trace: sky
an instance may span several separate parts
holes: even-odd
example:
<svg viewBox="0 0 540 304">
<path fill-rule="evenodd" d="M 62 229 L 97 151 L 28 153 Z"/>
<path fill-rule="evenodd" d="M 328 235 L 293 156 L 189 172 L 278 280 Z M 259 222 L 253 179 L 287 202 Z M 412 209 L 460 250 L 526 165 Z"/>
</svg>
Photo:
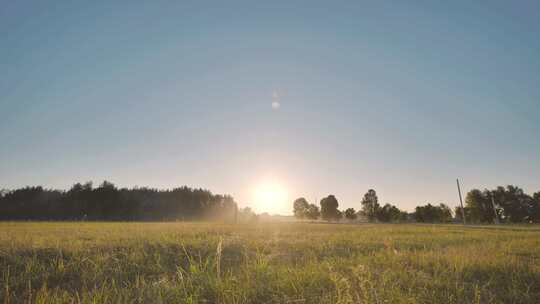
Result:
<svg viewBox="0 0 540 304">
<path fill-rule="evenodd" d="M 455 181 L 459 177 L 464 191 L 514 184 L 530 193 L 540 191 L 540 1 L 28 1 L 2 1 L 0 12 L 0 189 L 33 185 L 66 189 L 76 182 L 109 180 L 121 187 L 144 186 L 167 188 L 185 185 L 233 195 L 240 206 L 249 206 L 260 212 L 291 214 L 293 199 L 303 197 L 314 203 L 331 193 L 337 197 L 341 208 L 359 208 L 364 193 L 371 188 L 377 191 L 381 203 L 391 203 L 409 211 L 421 203 L 444 203 L 455 207 L 459 202 Z"/>
</svg>

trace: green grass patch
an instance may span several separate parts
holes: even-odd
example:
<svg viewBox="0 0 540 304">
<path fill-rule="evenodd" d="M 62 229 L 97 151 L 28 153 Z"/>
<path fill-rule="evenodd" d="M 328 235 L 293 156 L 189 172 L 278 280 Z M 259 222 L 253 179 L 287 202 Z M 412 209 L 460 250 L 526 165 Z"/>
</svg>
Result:
<svg viewBox="0 0 540 304">
<path fill-rule="evenodd" d="M 232 225 L 201 223 L 23 223 L 0 223 L 0 303 L 386 303 L 537 303 L 540 298 L 540 229 L 536 227 L 468 227 L 448 225 L 369 225 L 285 224 Z"/>
</svg>

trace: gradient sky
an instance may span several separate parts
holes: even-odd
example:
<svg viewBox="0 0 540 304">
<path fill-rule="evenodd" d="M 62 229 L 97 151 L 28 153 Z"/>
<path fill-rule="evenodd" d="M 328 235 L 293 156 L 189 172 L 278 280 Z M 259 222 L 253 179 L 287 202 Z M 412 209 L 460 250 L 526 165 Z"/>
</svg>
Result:
<svg viewBox="0 0 540 304">
<path fill-rule="evenodd" d="M 461 177 L 464 190 L 516 183 L 529 192 L 540 191 L 540 1 L 524 1 L 82 1 L 3 1 L 0 7 L 0 188 L 36 185 L 66 189 L 76 182 L 110 180 L 120 186 L 146 186 L 166 188 L 184 184 L 233 195 L 242 206 L 250 205 L 259 211 L 291 213 L 289 202 L 263 207 L 252 201 L 254 188 L 263 181 L 274 181 L 286 187 L 290 200 L 302 195 L 312 202 L 332 193 L 337 196 L 341 208 L 359 208 L 361 197 L 370 188 L 377 190 L 381 203 L 389 202 L 408 210 L 426 202 L 458 204 L 454 178 Z"/>
</svg>

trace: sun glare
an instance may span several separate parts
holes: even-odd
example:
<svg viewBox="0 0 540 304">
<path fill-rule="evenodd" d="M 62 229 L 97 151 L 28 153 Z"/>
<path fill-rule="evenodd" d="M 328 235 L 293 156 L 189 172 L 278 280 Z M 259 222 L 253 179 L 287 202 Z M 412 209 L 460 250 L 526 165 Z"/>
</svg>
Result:
<svg viewBox="0 0 540 304">
<path fill-rule="evenodd" d="M 255 204 L 254 208 L 259 212 L 267 212 L 273 214 L 280 213 L 284 212 L 287 205 L 288 193 L 285 187 L 281 184 L 277 182 L 273 181 L 266 181 L 261 183 L 255 188 L 254 195 Z"/>
</svg>

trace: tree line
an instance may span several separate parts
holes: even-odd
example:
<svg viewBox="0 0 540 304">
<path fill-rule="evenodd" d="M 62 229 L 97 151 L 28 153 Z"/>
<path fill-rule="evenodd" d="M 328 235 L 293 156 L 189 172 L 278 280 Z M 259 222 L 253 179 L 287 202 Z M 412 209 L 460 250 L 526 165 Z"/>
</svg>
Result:
<svg viewBox="0 0 540 304">
<path fill-rule="evenodd" d="M 497 222 L 512 223 L 540 223 L 540 191 L 530 195 L 526 194 L 522 189 L 516 186 L 510 185 L 505 187 L 500 186 L 493 190 L 483 190 L 473 189 L 467 193 L 464 208 L 456 207 L 453 211 L 447 204 L 427 204 L 415 207 L 414 212 L 408 213 L 391 204 L 380 205 L 376 191 L 372 189 L 368 190 L 361 201 L 359 212 L 352 207 L 340 212 L 338 201 L 334 195 L 330 195 L 320 201 L 320 207 L 314 204 L 310 204 L 305 198 L 298 198 L 293 203 L 293 211 L 296 218 L 301 219 L 315 220 L 320 219 L 328 221 L 355 220 L 359 217 L 363 217 L 370 222 L 412 222 L 439 223 L 462 222 L 462 210 L 465 215 L 465 220 L 469 223 L 493 223 Z"/>
<path fill-rule="evenodd" d="M 207 220 L 220 219 L 249 222 L 256 221 L 257 215 L 249 208 L 238 210 L 237 204 L 231 196 L 214 194 L 207 190 L 190 188 L 185 186 L 167 190 L 161 190 L 144 187 L 118 188 L 112 183 L 105 181 L 95 188 L 90 181 L 84 184 L 76 183 L 68 191 L 47 189 L 40 186 L 23 188 L 12 190 L 0 190 L 0 220 L 103 220 L 162 221 L 185 220 Z M 294 201 L 293 206 L 294 216 L 299 219 L 337 221 L 344 219 L 355 220 L 360 216 L 371 222 L 417 222 L 442 223 L 462 221 L 463 212 L 468 223 L 493 223 L 498 221 L 508 223 L 540 223 L 540 191 L 530 195 L 517 186 L 510 185 L 505 187 L 500 186 L 491 190 L 473 189 L 466 194 L 464 210 L 457 206 L 454 210 L 444 204 L 426 204 L 415 208 L 414 212 L 408 213 L 391 204 L 380 205 L 376 190 L 369 189 L 360 202 L 359 211 L 352 208 L 340 211 L 338 199 L 333 195 L 323 198 L 318 205 L 310 204 L 304 197 Z"/>
<path fill-rule="evenodd" d="M 185 186 L 167 190 L 161 190 L 149 188 L 118 188 L 112 183 L 105 181 L 97 187 L 93 187 L 91 181 L 84 184 L 76 183 L 68 191 L 45 189 L 41 186 L 27 187 L 9 191 L 0 191 L 0 220 L 90 220 L 123 221 L 159 221 L 217 219 L 234 219 L 237 215 L 237 204 L 231 196 L 215 194 L 203 189 L 193 189 Z"/>
<path fill-rule="evenodd" d="M 532 195 L 526 194 L 521 188 L 511 185 L 504 187 L 500 186 L 492 190 L 486 189 L 482 191 L 478 189 L 474 189 L 467 193 L 465 200 L 464 212 L 466 221 L 481 223 L 493 223 L 497 219 L 502 222 L 519 223 L 540 223 L 540 190 Z M 457 207 L 455 211 L 456 216 L 461 219 L 462 215 L 461 208 Z"/>
<path fill-rule="evenodd" d="M 315 220 L 320 219 L 328 221 L 339 221 L 343 219 L 351 220 L 355 220 L 361 215 L 371 222 L 379 221 L 380 222 L 405 222 L 409 220 L 409 214 L 401 210 L 395 206 L 387 203 L 381 207 L 378 201 L 378 197 L 375 190 L 370 189 L 364 196 L 361 202 L 361 208 L 358 212 L 353 208 L 349 208 L 343 211 L 338 210 L 339 205 L 338 201 L 334 195 L 330 195 L 324 198 L 320 201 L 320 209 L 316 204 L 311 204 L 304 198 L 298 198 L 293 203 L 293 212 L 296 218 L 301 219 Z"/>
</svg>

